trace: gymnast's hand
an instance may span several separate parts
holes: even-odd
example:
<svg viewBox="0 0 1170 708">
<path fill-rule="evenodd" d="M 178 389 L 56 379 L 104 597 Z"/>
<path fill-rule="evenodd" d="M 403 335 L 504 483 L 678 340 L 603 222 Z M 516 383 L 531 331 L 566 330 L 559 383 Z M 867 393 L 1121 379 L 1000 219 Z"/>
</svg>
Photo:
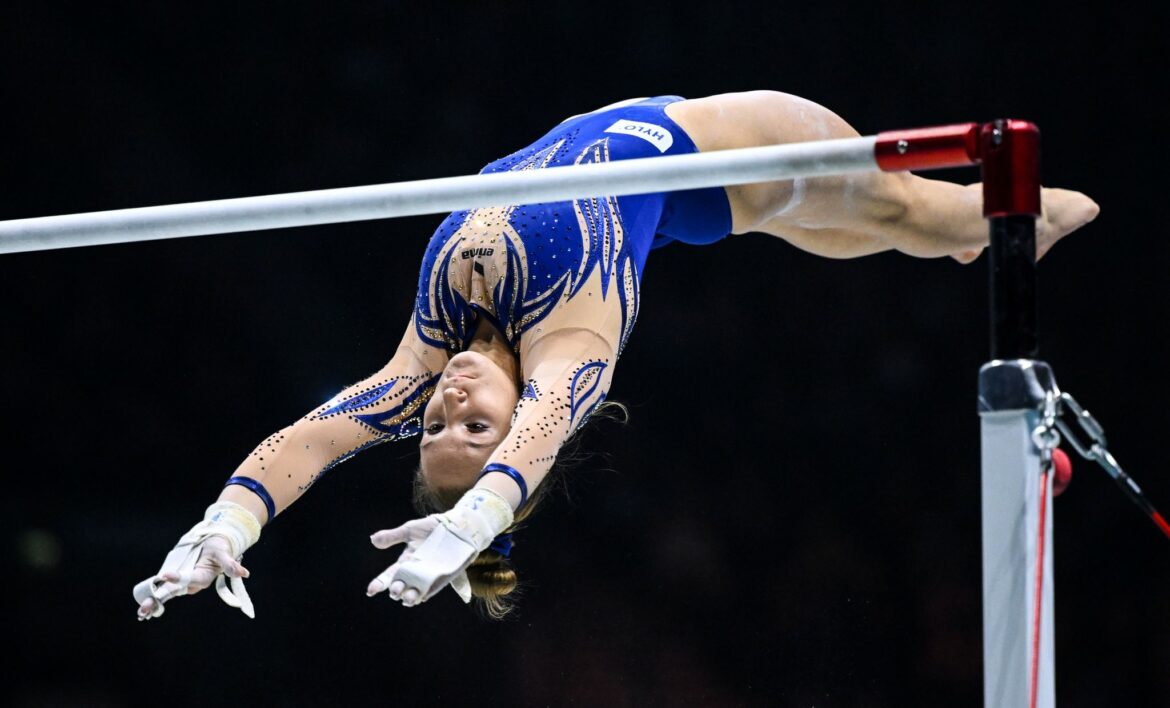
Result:
<svg viewBox="0 0 1170 708">
<path fill-rule="evenodd" d="M 371 536 L 371 542 L 376 548 L 387 549 L 402 543 L 407 544 L 396 562 L 376 577 L 367 587 L 367 596 L 373 596 L 388 589 L 391 599 L 398 600 L 408 607 L 424 602 L 449 583 L 464 602 L 470 602 L 470 589 L 465 570 L 479 553 L 473 546 L 446 532 L 436 514 L 409 522 L 394 529 L 378 531 Z"/>
<path fill-rule="evenodd" d="M 242 581 L 250 573 L 240 562 L 244 552 L 258 541 L 261 529 L 260 521 L 243 506 L 227 501 L 220 501 L 208 507 L 203 520 L 191 528 L 168 554 L 157 573 L 133 587 L 133 595 L 138 607 L 138 620 L 145 620 L 161 616 L 166 602 L 176 597 L 201 591 L 215 582 L 217 593 L 224 602 L 241 610 L 248 617 L 254 617 L 254 608 Z"/>
<path fill-rule="evenodd" d="M 386 549 L 405 542 L 406 546 L 396 562 L 376 577 L 366 588 L 369 597 L 387 590 L 390 597 L 408 607 L 425 602 L 449 584 L 464 602 L 470 602 L 471 591 L 465 570 L 481 551 L 489 547 L 493 540 L 513 522 L 512 508 L 499 494 L 486 489 L 474 488 L 465 494 L 450 511 L 414 520 L 394 529 L 378 531 L 370 537 L 375 548 Z"/>
<path fill-rule="evenodd" d="M 232 557 L 230 544 L 225 537 L 216 535 L 207 538 L 202 544 L 201 552 L 193 568 L 186 575 L 176 571 L 163 571 L 150 580 L 154 585 L 154 593 L 142 600 L 138 610 L 138 618 L 145 620 L 162 613 L 162 604 L 173 598 L 196 593 L 209 587 L 221 574 L 231 578 L 247 578 L 251 573 L 238 561 Z"/>
</svg>

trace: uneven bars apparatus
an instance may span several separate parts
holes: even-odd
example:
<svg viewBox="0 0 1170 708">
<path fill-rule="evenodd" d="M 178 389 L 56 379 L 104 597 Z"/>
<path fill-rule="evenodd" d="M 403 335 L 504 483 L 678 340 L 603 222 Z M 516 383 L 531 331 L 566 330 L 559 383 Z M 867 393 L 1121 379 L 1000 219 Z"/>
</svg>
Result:
<svg viewBox="0 0 1170 708">
<path fill-rule="evenodd" d="M 874 136 L 748 148 L 528 171 L 473 175 L 366 186 L 14 220 L 0 222 L 0 254 L 452 212 L 458 210 L 698 188 L 860 172 L 921 170 L 982 165 L 984 212 L 990 226 L 991 360 L 980 369 L 978 404 L 982 430 L 982 494 L 984 701 L 989 708 L 1054 707 L 1052 517 L 1049 512 L 1052 480 L 1033 435 L 1044 406 L 1056 390 L 1050 367 L 1037 360 L 1035 218 L 1040 215 L 1039 132 L 1035 125 L 1012 119 L 878 133 Z"/>
</svg>

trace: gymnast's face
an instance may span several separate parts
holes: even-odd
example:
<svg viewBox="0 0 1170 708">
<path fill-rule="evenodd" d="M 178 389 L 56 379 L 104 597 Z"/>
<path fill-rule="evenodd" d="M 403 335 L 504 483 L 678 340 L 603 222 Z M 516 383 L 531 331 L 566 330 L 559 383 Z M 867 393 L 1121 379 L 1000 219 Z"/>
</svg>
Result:
<svg viewBox="0 0 1170 708">
<path fill-rule="evenodd" d="M 461 492 L 471 487 L 491 454 L 509 432 L 512 413 L 519 397 L 518 387 L 511 375 L 490 359 L 476 352 L 463 352 L 451 358 L 433 395 L 424 412 L 420 467 L 426 486 L 437 492 Z"/>
</svg>

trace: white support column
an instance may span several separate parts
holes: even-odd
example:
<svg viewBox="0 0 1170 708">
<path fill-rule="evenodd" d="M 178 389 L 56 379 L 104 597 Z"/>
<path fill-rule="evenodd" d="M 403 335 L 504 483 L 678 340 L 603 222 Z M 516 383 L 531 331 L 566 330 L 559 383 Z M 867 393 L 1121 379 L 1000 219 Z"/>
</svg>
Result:
<svg viewBox="0 0 1170 708">
<path fill-rule="evenodd" d="M 1036 668 L 1036 708 L 1055 708 L 1051 476 L 1042 490 L 1040 452 L 1031 436 L 1040 419 L 1046 391 L 1055 389 L 1051 371 L 1045 363 L 1028 360 L 992 361 L 981 369 L 979 383 L 979 408 L 982 432 L 982 527 L 984 655 L 984 703 L 987 708 L 1030 708 L 1034 661 Z M 1037 560 L 1040 550 L 1040 513 L 1042 501 L 1045 505 L 1038 645 L 1035 632 Z"/>
</svg>

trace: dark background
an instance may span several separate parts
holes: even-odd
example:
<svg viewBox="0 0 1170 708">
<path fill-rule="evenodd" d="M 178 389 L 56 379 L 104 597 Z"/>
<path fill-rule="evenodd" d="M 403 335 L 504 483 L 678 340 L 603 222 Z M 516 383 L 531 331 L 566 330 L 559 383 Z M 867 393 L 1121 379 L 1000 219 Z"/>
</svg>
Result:
<svg viewBox="0 0 1170 708">
<path fill-rule="evenodd" d="M 10 557 L 7 694 L 21 706 L 416 705 L 455 701 L 505 705 L 981 706 L 982 697 L 978 370 L 988 357 L 986 259 L 970 265 L 884 254 L 846 262 L 817 258 L 761 234 L 742 235 L 703 249 L 675 246 L 654 253 L 647 265 L 640 319 L 610 393 L 633 413 L 627 425 L 600 421 L 581 438 L 589 456 L 519 538 L 514 557 L 527 588 L 515 615 L 501 624 L 482 620 L 447 591 L 416 610 L 364 594 L 365 583 L 393 559 L 368 547 L 367 534 L 413 517 L 408 500 L 414 441 L 376 447 L 330 473 L 246 555 L 258 617 L 250 621 L 208 593 L 172 603 L 161 621 L 136 623 L 132 595 L 257 442 L 384 363 L 407 321 L 422 248 L 440 216 L 0 256 L 5 547 Z M 1103 207 L 1099 220 L 1065 240 L 1040 264 L 1042 359 L 1107 428 L 1111 449 L 1159 507 L 1170 512 L 1170 479 L 1165 462 L 1170 252 L 1162 220 L 1164 23 L 1119 4 L 841 3 L 545 3 L 248 2 L 7 4 L 0 15 L 0 218 L 7 219 L 466 174 L 533 139 L 566 116 L 631 96 L 778 89 L 835 109 L 862 132 L 1008 117 L 1035 121 L 1044 132 L 1043 181 L 1087 192 Z M 1170 706 L 1170 544 L 1097 466 L 1077 459 L 1073 485 L 1055 504 L 1057 695 L 1061 706 Z M 958 170 L 936 177 L 971 182 L 978 174 Z"/>
</svg>

